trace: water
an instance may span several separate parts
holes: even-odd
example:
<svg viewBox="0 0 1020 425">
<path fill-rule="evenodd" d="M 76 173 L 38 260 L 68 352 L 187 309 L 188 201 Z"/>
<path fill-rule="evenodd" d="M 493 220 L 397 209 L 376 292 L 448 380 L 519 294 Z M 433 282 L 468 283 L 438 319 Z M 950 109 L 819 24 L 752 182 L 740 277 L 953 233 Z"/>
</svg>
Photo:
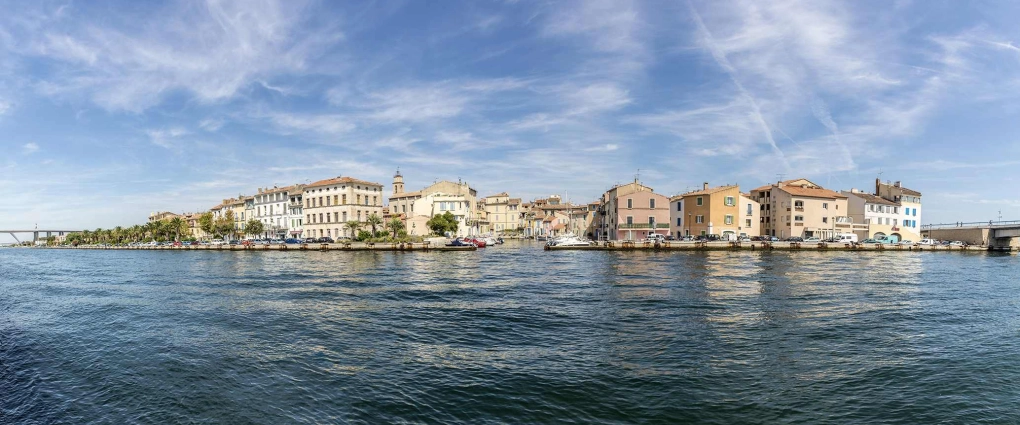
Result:
<svg viewBox="0 0 1020 425">
<path fill-rule="evenodd" d="M 1019 423 L 1020 414 L 1020 259 L 985 253 L 750 252 L 668 253 L 640 252 L 545 252 L 526 242 L 464 253 L 63 251 L 0 249 L 0 423 L 30 424 L 541 423 L 862 423 Z"/>
</svg>

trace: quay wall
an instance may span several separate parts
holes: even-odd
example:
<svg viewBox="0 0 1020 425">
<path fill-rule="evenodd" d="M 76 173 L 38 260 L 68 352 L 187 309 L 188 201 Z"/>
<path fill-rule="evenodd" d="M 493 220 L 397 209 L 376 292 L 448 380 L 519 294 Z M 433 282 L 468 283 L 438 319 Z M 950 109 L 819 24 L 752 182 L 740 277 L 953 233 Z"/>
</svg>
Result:
<svg viewBox="0 0 1020 425">
<path fill-rule="evenodd" d="M 940 240 L 961 241 L 973 245 L 987 245 L 989 241 L 989 228 L 974 228 L 976 227 L 962 228 L 953 228 L 931 229 L 927 231 L 927 237 Z"/>
</svg>

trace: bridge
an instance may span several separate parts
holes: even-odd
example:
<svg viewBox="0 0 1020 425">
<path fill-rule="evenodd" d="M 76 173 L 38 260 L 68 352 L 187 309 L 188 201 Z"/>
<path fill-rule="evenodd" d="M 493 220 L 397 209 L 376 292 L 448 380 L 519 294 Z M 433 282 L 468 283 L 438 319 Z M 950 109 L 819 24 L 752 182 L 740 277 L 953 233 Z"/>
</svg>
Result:
<svg viewBox="0 0 1020 425">
<path fill-rule="evenodd" d="M 11 235 L 20 245 L 22 242 L 17 236 L 17 234 L 31 234 L 33 243 L 39 241 L 41 234 L 45 234 L 45 239 L 55 235 L 62 236 L 68 233 L 79 232 L 82 230 L 56 230 L 34 229 L 32 230 L 0 230 L 0 234 L 6 233 Z"/>
<path fill-rule="evenodd" d="M 994 250 L 1013 250 L 1020 249 L 1020 220 L 1006 221 L 966 222 L 931 224 L 921 226 L 921 233 L 922 237 L 944 240 L 962 241 L 974 245 L 985 245 Z"/>
</svg>

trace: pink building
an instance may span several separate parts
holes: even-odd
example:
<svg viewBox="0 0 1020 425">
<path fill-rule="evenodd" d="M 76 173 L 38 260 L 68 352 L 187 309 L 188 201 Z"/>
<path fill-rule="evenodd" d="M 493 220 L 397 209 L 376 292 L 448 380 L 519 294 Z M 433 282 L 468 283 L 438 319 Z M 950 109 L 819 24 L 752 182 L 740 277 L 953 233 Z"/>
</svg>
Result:
<svg viewBox="0 0 1020 425">
<path fill-rule="evenodd" d="M 595 222 L 595 238 L 599 240 L 638 240 L 647 239 L 650 234 L 660 234 L 664 236 L 669 234 L 669 223 L 670 217 L 668 197 L 654 192 L 652 188 L 642 185 L 636 180 L 632 183 L 615 186 L 602 196 Z"/>
</svg>

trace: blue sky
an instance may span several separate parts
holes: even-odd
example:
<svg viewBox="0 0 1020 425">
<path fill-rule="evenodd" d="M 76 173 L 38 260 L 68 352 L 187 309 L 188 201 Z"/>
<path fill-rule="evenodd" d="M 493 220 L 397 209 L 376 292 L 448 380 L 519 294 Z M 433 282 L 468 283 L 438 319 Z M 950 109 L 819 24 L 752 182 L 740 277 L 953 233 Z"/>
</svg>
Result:
<svg viewBox="0 0 1020 425">
<path fill-rule="evenodd" d="M 832 189 L 871 188 L 877 174 L 924 193 L 926 223 L 997 218 L 1020 219 L 1020 25 L 1020 3 L 1009 1 L 598 1 L 449 1 L 313 2 L 267 1 L 162 2 L 118 1 L 4 2 L 0 26 L 0 227 L 110 227 L 144 222 L 150 211 L 204 211 L 226 197 L 253 193 L 255 188 L 347 175 L 387 184 L 399 166 L 411 191 L 439 179 L 465 179 L 485 195 L 505 191 L 526 199 L 564 192 L 573 202 L 588 202 L 613 184 L 630 181 L 640 168 L 641 180 L 667 195 L 701 186 L 738 182 L 745 190 L 776 180 L 778 175 L 809 178 Z"/>
</svg>

